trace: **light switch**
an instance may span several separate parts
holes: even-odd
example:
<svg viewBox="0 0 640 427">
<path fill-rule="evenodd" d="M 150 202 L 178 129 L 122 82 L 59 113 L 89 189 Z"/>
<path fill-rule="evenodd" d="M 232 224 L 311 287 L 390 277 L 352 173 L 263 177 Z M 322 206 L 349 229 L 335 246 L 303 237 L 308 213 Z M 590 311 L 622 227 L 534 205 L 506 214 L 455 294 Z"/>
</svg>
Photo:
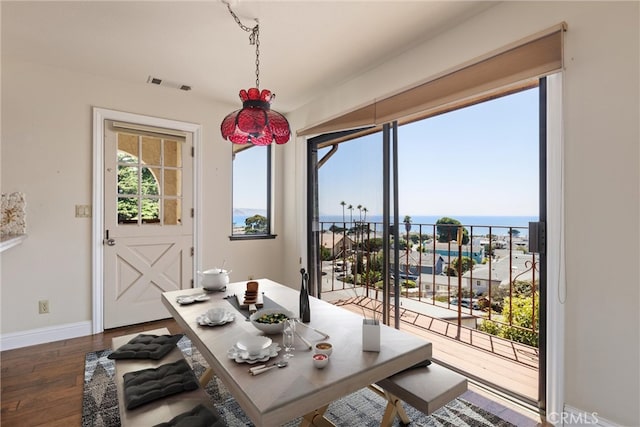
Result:
<svg viewBox="0 0 640 427">
<path fill-rule="evenodd" d="M 78 219 L 79 218 L 91 217 L 91 206 L 89 205 L 76 205 L 75 208 L 75 215 Z"/>
</svg>

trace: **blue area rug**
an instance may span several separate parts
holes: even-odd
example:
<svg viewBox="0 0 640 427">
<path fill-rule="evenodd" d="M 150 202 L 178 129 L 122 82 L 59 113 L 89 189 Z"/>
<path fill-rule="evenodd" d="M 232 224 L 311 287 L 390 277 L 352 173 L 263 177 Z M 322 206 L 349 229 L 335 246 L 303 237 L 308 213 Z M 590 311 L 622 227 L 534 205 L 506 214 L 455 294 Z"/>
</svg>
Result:
<svg viewBox="0 0 640 427">
<path fill-rule="evenodd" d="M 106 357 L 112 352 L 108 349 L 102 351 L 87 353 L 85 363 L 82 427 L 119 427 L 120 423 L 116 386 L 114 380 L 115 368 L 114 361 Z M 459 427 L 510 427 L 515 425 L 476 406 L 460 397 L 428 416 L 409 405 L 404 405 L 412 426 Z M 349 395 L 331 404 L 324 415 L 338 426 L 379 426 L 386 404 L 384 399 L 369 389 L 365 388 Z M 219 412 L 230 427 L 253 426 L 251 422 L 220 380 L 215 375 L 205 388 Z M 201 375 L 208 366 L 198 351 L 192 345 L 189 339 L 185 337 L 177 344 L 197 376 Z M 297 419 L 285 424 L 286 427 L 298 426 L 301 420 Z M 401 425 L 397 418 L 394 425 Z"/>
</svg>

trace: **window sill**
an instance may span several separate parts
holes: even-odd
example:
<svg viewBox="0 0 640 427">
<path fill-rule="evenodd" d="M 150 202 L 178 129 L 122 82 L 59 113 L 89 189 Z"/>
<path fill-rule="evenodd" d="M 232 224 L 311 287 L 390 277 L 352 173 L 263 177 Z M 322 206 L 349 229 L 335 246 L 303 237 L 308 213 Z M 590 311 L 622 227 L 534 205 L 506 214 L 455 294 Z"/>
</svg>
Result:
<svg viewBox="0 0 640 427">
<path fill-rule="evenodd" d="M 245 235 L 230 235 L 229 238 L 231 241 L 252 240 L 276 239 L 277 235 L 271 234 L 249 234 Z"/>
<path fill-rule="evenodd" d="M 20 244 L 25 240 L 27 236 L 25 233 L 21 235 L 5 235 L 0 238 L 0 253 L 11 248 Z"/>
</svg>

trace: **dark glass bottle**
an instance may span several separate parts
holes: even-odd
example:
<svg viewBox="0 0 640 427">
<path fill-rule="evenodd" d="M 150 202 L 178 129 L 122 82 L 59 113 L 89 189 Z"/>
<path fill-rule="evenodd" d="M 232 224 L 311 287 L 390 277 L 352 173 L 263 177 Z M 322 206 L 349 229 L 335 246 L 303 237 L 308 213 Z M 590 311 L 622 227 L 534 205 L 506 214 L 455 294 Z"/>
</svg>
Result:
<svg viewBox="0 0 640 427">
<path fill-rule="evenodd" d="M 300 321 L 305 322 L 305 323 L 310 322 L 310 306 L 308 290 L 307 286 L 308 278 L 309 277 L 304 268 L 300 270 L 302 278 L 301 278 L 300 301 L 300 311 L 299 315 Z"/>
</svg>

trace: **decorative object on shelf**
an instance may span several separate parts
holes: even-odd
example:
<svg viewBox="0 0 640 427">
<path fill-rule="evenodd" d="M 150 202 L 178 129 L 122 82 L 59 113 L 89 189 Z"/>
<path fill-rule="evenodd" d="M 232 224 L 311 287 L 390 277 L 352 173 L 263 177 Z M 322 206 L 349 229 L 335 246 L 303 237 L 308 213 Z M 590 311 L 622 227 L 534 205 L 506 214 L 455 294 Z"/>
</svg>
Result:
<svg viewBox="0 0 640 427">
<path fill-rule="evenodd" d="M 275 95 L 270 90 L 264 89 L 260 92 L 259 69 L 259 49 L 260 45 L 259 36 L 259 23 L 256 18 L 256 25 L 252 28 L 245 26 L 231 8 L 230 4 L 223 0 L 233 18 L 241 29 L 250 33 L 249 38 L 250 44 L 256 46 L 256 87 L 247 90 L 243 89 L 238 93 L 243 104 L 243 108 L 228 114 L 221 123 L 221 131 L 223 138 L 237 144 L 270 145 L 274 139 L 277 144 L 284 144 L 290 139 L 290 125 L 284 116 L 270 108 L 271 102 L 275 99 Z"/>
<path fill-rule="evenodd" d="M 299 317 L 301 322 L 310 322 L 310 304 L 308 290 L 308 278 L 310 276 L 306 272 L 304 268 L 300 269 L 301 276 L 300 303 L 300 310 Z"/>
<path fill-rule="evenodd" d="M 380 352 L 380 325 L 378 319 L 372 319 L 367 318 L 363 319 L 362 340 L 362 345 L 363 351 Z"/>
<path fill-rule="evenodd" d="M 26 233 L 26 203 L 25 194 L 20 192 L 12 192 L 14 193 L 2 194 L 1 199 L 1 212 L 0 235 L 3 236 L 22 235 Z"/>
</svg>

